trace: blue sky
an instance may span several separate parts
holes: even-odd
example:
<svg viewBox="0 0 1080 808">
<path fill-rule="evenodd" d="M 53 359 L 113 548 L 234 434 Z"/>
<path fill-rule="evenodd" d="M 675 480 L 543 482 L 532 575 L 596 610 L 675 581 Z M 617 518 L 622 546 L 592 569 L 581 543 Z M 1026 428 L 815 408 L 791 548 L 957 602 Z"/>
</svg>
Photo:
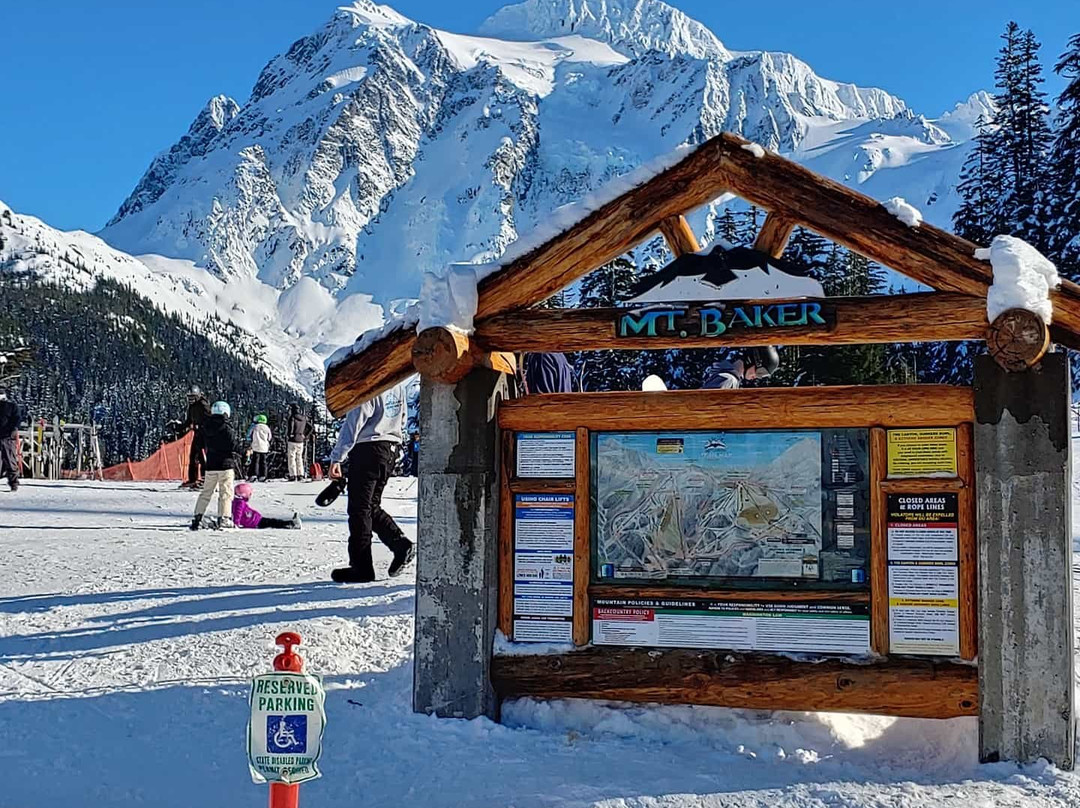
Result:
<svg viewBox="0 0 1080 808">
<path fill-rule="evenodd" d="M 243 102 L 261 67 L 274 55 L 327 20 L 339 2 L 314 0 L 51 0 L 47 2 L 5 2 L 0 60 L 0 198 L 20 212 L 31 213 L 62 229 L 100 229 L 134 186 L 154 155 L 177 140 L 210 96 L 224 92 Z M 903 3 L 868 3 L 862 0 L 759 0 L 755 1 L 677 0 L 674 4 L 709 26 L 731 50 L 790 50 L 825 77 L 884 88 L 902 97 L 918 111 L 932 118 L 975 90 L 991 86 L 997 38 L 1009 17 L 1034 30 L 1043 43 L 1043 65 L 1051 66 L 1071 33 L 1080 32 L 1080 0 L 908 0 Z M 468 33 L 503 3 L 498 0 L 399 0 L 390 4 L 407 16 L 441 28 Z M 1051 78 L 1046 87 L 1055 93 L 1061 85 Z"/>
</svg>

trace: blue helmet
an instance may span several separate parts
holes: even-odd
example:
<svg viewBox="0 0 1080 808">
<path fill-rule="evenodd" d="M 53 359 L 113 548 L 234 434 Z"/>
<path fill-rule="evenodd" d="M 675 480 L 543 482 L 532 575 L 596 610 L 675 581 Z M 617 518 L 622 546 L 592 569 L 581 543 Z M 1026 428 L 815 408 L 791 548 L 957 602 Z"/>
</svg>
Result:
<svg viewBox="0 0 1080 808">
<path fill-rule="evenodd" d="M 211 406 L 211 415 L 221 415 L 227 418 L 231 416 L 231 409 L 229 404 L 224 401 L 217 401 Z"/>
</svg>

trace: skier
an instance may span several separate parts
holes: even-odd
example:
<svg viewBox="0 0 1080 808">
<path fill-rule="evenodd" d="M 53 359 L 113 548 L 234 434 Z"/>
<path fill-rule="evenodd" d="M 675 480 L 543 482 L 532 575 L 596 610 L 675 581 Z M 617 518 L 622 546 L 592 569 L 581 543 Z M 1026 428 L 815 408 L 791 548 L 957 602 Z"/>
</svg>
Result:
<svg viewBox="0 0 1080 808">
<path fill-rule="evenodd" d="M 774 346 L 766 346 L 762 348 L 730 353 L 726 357 L 711 364 L 704 372 L 702 388 L 707 389 L 737 389 L 742 387 L 745 382 L 769 377 L 779 366 L 779 356 Z"/>
<path fill-rule="evenodd" d="M 523 363 L 523 379 L 526 393 L 531 394 L 572 392 L 572 375 L 569 363 L 563 353 L 556 352 L 552 353 L 526 353 Z"/>
<path fill-rule="evenodd" d="M 236 484 L 234 497 L 232 503 L 232 517 L 234 526 L 238 528 L 265 529 L 270 528 L 293 529 L 300 529 L 302 524 L 298 513 L 294 512 L 292 519 L 280 519 L 262 516 L 259 512 L 250 507 L 249 502 L 254 492 L 253 486 L 247 482 Z"/>
<path fill-rule="evenodd" d="M 181 488 L 197 489 L 200 485 L 204 463 L 204 450 L 203 427 L 210 414 L 210 405 L 205 395 L 197 385 L 193 385 L 187 395 L 188 406 L 185 419 L 180 428 L 180 434 L 183 435 L 190 431 L 194 432 L 189 454 L 188 473 L 188 479 L 181 484 Z"/>
<path fill-rule="evenodd" d="M 336 480 L 343 477 L 342 463 L 347 459 L 349 534 L 349 566 L 332 570 L 332 580 L 341 583 L 365 583 L 375 580 L 371 546 L 373 531 L 394 554 L 388 572 L 390 577 L 396 577 L 415 556 L 415 548 L 392 518 L 381 508 L 381 498 L 394 466 L 397 453 L 402 444 L 407 405 L 405 385 L 399 385 L 348 412 L 331 455 L 330 476 Z"/>
<path fill-rule="evenodd" d="M 208 506 L 216 490 L 218 494 L 218 529 L 232 528 L 230 509 L 234 486 L 235 474 L 239 464 L 238 448 L 228 420 L 231 415 L 231 408 L 225 401 L 216 401 L 211 408 L 211 414 L 203 426 L 206 457 L 205 481 L 196 503 L 194 516 L 190 525 L 190 530 L 198 530 Z"/>
<path fill-rule="evenodd" d="M 8 398 L 6 391 L 0 389 L 0 476 L 6 477 L 10 489 L 13 493 L 19 489 L 19 475 L 21 463 L 17 448 L 17 431 L 22 418 L 22 411 L 18 404 Z"/>
<path fill-rule="evenodd" d="M 268 420 L 266 414 L 257 414 L 248 433 L 248 438 L 252 459 L 248 479 L 250 481 L 266 482 L 268 477 L 267 466 L 267 461 L 272 435 L 271 429 L 268 425 Z"/>
<path fill-rule="evenodd" d="M 290 482 L 301 481 L 305 477 L 304 464 L 304 451 L 306 443 L 314 430 L 307 415 L 301 413 L 298 405 L 294 403 L 290 405 L 290 411 L 286 436 L 287 446 L 287 456 L 288 478 Z"/>
</svg>

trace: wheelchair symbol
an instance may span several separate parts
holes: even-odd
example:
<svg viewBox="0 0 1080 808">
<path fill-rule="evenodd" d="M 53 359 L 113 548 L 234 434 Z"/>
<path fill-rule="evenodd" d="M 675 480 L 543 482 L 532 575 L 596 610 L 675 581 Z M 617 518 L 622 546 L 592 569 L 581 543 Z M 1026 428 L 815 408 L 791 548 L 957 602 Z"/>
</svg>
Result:
<svg viewBox="0 0 1080 808">
<path fill-rule="evenodd" d="M 267 716 L 267 751 L 273 753 L 301 753 L 306 751 L 307 715 L 273 716 Z"/>
</svg>

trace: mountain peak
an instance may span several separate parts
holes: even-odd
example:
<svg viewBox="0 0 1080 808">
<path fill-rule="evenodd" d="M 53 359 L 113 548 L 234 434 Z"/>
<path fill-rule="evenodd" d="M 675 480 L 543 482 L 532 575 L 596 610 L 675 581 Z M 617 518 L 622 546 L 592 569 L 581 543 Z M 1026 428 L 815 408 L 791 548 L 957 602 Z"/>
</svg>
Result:
<svg viewBox="0 0 1080 808">
<path fill-rule="evenodd" d="M 219 94 L 208 101 L 189 129 L 189 136 L 210 135 L 221 131 L 239 112 L 239 106 L 235 100 L 223 94 Z"/>
<path fill-rule="evenodd" d="M 392 26 L 403 25 L 412 25 L 413 21 L 405 17 L 389 6 L 377 4 L 371 0 L 354 0 L 350 4 L 338 7 L 339 14 L 351 19 L 353 25 L 375 26 L 388 25 Z"/>
<path fill-rule="evenodd" d="M 502 8 L 480 25 L 480 34 L 504 39 L 531 40 L 577 35 L 604 41 L 631 56 L 638 56 L 647 51 L 660 51 L 670 55 L 683 54 L 698 58 L 717 57 L 726 61 L 732 57 L 716 36 L 703 25 L 661 0 L 526 0 L 520 3 Z"/>
<path fill-rule="evenodd" d="M 985 123 L 992 121 L 997 110 L 997 106 L 992 95 L 984 90 L 979 90 L 968 97 L 965 101 L 957 103 L 953 109 L 943 114 L 937 122 L 939 126 L 958 139 L 966 140 L 976 135 L 980 122 Z"/>
</svg>

